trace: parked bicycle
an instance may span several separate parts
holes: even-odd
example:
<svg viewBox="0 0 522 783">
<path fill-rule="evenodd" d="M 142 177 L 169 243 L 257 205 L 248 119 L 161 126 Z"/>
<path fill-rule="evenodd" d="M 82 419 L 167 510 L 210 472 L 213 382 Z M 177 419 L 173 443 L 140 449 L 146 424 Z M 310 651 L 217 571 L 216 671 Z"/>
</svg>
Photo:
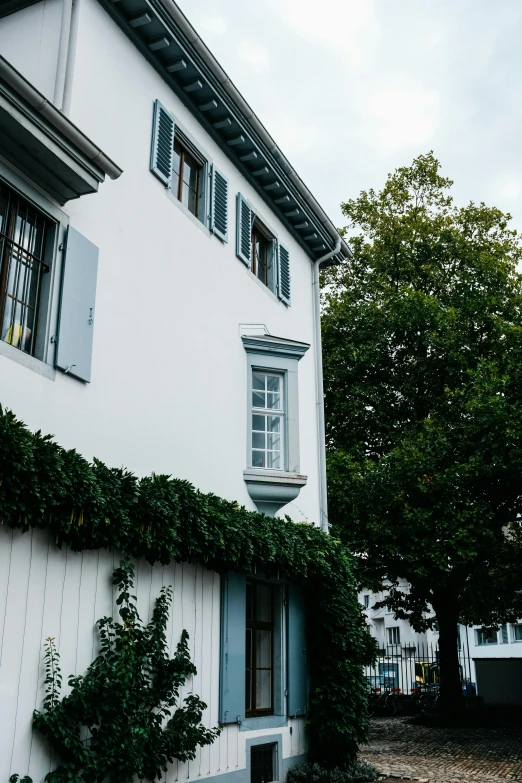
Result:
<svg viewBox="0 0 522 783">
<path fill-rule="evenodd" d="M 398 707 L 398 693 L 391 689 L 383 689 L 376 687 L 368 686 L 369 708 L 369 715 L 372 716 L 378 714 L 380 715 L 393 716 L 397 713 Z"/>
<path fill-rule="evenodd" d="M 416 683 L 415 686 L 412 690 L 412 698 L 416 711 L 421 712 L 432 712 L 436 710 L 438 706 L 440 689 L 438 684 L 434 683 L 430 684 L 422 683 Z"/>
</svg>

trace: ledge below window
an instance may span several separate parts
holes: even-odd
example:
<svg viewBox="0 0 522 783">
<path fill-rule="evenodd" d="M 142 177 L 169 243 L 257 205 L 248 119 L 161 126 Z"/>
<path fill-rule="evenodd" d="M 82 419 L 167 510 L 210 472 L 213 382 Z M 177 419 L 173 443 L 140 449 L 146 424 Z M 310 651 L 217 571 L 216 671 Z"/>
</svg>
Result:
<svg viewBox="0 0 522 783">
<path fill-rule="evenodd" d="M 307 482 L 307 476 L 295 473 L 252 468 L 244 470 L 243 475 L 250 496 L 256 505 L 259 511 L 273 517 L 278 510 L 293 500 L 298 496 L 301 489 Z"/>
</svg>

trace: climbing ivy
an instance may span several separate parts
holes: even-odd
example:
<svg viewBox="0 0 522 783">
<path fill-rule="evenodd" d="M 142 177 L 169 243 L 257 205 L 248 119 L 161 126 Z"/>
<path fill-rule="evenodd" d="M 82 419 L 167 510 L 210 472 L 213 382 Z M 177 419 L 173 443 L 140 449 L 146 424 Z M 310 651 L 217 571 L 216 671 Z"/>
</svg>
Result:
<svg viewBox="0 0 522 783">
<path fill-rule="evenodd" d="M 142 625 L 136 606 L 136 597 L 132 595 L 134 567 L 127 559 L 113 573 L 113 582 L 119 589 L 118 602 L 121 624 L 106 616 L 97 622 L 101 643 L 100 652 L 83 676 L 71 676 L 68 681 L 72 691 L 60 701 L 61 678 L 58 653 L 51 637 L 46 640 L 45 665 L 46 669 L 44 711 L 34 713 L 34 725 L 47 739 L 53 749 L 64 762 L 46 776 L 47 783 L 94 783 L 108 778 L 113 783 L 130 783 L 136 775 L 141 780 L 159 780 L 167 769 L 167 764 L 175 759 L 183 761 L 194 759 L 197 747 L 211 744 L 219 734 L 219 729 L 206 729 L 200 722 L 206 705 L 194 694 L 187 695 L 182 706 L 178 706 L 180 689 L 187 677 L 197 673 L 189 654 L 187 630 L 183 630 L 174 658 L 169 658 L 166 631 L 172 592 L 170 587 L 162 588 L 149 624 Z"/>
<path fill-rule="evenodd" d="M 304 587 L 307 603 L 308 632 L 307 655 L 311 683 L 310 706 L 307 718 L 311 758 L 328 767 L 341 766 L 355 757 L 358 743 L 366 739 L 368 717 L 362 666 L 374 659 L 374 643 L 367 633 L 354 584 L 351 555 L 335 537 L 324 534 L 318 527 L 249 511 L 236 503 L 196 490 L 189 482 L 157 474 L 139 479 L 124 469 L 108 467 L 96 459 L 91 464 L 74 450 L 65 450 L 41 432 L 32 433 L 13 413 L 0 407 L 0 514 L 3 525 L 25 531 L 31 528 L 47 529 L 59 547 L 66 544 L 74 551 L 97 549 L 117 550 L 152 563 L 186 562 L 203 564 L 221 574 L 230 571 L 251 573 L 262 570 L 269 575 L 284 577 Z"/>
</svg>

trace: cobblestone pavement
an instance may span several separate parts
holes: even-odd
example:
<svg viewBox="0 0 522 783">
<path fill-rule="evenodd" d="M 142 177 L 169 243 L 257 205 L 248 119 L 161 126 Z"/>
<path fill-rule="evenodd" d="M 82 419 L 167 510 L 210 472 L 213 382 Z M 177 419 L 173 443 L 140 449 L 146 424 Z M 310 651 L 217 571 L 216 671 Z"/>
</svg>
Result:
<svg viewBox="0 0 522 783">
<path fill-rule="evenodd" d="M 383 777 L 391 782 L 391 778 L 421 780 L 426 783 L 499 783 L 506 780 L 522 781 L 522 725 L 510 725 L 487 728 L 438 728 L 408 725 L 405 718 L 373 718 L 369 744 L 361 748 L 360 757 L 372 763 Z"/>
</svg>

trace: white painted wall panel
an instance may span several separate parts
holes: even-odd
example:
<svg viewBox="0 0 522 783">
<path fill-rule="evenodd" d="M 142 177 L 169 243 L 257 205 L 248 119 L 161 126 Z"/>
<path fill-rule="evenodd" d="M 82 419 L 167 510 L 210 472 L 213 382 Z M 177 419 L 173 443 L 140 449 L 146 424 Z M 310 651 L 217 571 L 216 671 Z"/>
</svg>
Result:
<svg viewBox="0 0 522 783">
<path fill-rule="evenodd" d="M 53 102 L 55 88 L 59 41 L 61 32 L 62 10 L 62 0 L 43 0 L 39 3 L 0 19 L 0 54 L 5 58 L 40 91 Z"/>
<path fill-rule="evenodd" d="M 32 428 L 54 433 L 60 443 L 113 465 L 124 465 L 140 475 L 155 471 L 188 479 L 198 487 L 255 508 L 242 478 L 247 462 L 247 428 L 248 414 L 246 356 L 238 331 L 241 323 L 264 323 L 272 335 L 313 343 L 312 263 L 278 218 L 181 101 L 101 7 L 98 0 L 81 0 L 70 118 L 123 167 L 125 173 L 116 181 L 107 180 L 96 193 L 65 205 L 73 226 L 100 248 L 91 384 L 58 373 L 54 382 L 0 356 L 0 401 L 24 419 Z M 149 170 L 153 102 L 157 98 L 172 111 L 230 181 L 228 245 L 201 229 L 167 196 L 163 186 Z M 235 255 L 235 197 L 239 191 L 249 198 L 291 252 L 292 306 L 288 309 L 261 284 Z M 309 477 L 296 501 L 281 510 L 295 519 L 319 520 L 319 511 L 314 353 L 312 346 L 299 364 L 301 472 Z"/>
<path fill-rule="evenodd" d="M 82 674 L 98 652 L 99 641 L 95 621 L 106 615 L 116 616 L 114 601 L 116 591 L 111 584 L 112 571 L 121 558 L 106 551 L 75 553 L 68 549 L 59 550 L 44 531 L 14 532 L 0 526 L 0 780 L 7 780 L 11 773 L 29 774 L 36 783 L 40 783 L 51 767 L 51 752 L 43 739 L 32 730 L 32 716 L 34 708 L 41 709 L 44 692 L 44 641 L 53 635 L 59 652 L 65 693 L 69 674 Z M 151 565 L 141 561 L 137 564 L 135 587 L 142 619 L 149 620 L 155 599 L 163 585 L 173 586 L 173 603 L 167 631 L 172 655 L 185 627 L 189 633 L 191 656 L 198 670 L 197 675 L 183 687 L 182 696 L 194 691 L 208 704 L 202 720 L 208 728 L 218 725 L 218 707 L 220 610 L 220 576 L 201 567 L 187 564 Z M 167 783 L 195 779 L 243 769 L 246 763 L 245 742 L 250 737 L 274 734 L 274 730 L 241 733 L 236 725 L 225 728 L 212 747 L 199 749 L 194 760 L 185 764 L 174 763 L 167 776 Z M 283 735 L 283 757 L 298 756 L 307 750 L 302 720 L 291 720 L 288 727 L 275 730 Z"/>
</svg>

